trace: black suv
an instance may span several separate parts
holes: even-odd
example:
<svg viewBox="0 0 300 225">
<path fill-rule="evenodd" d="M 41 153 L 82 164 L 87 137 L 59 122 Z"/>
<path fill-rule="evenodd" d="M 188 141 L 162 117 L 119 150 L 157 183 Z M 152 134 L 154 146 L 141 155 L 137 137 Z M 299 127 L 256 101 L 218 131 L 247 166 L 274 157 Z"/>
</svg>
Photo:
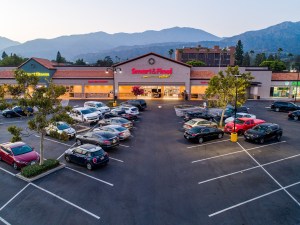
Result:
<svg viewBox="0 0 300 225">
<path fill-rule="evenodd" d="M 205 112 L 188 112 L 185 114 L 184 121 L 188 121 L 194 118 L 200 118 L 212 121 L 215 116 L 215 115 L 212 114 L 208 112 L 204 111 Z"/>
<path fill-rule="evenodd" d="M 145 110 L 147 108 L 147 104 L 145 100 L 143 99 L 134 99 L 132 100 L 128 100 L 124 102 L 121 103 L 121 105 L 131 105 L 136 107 L 141 111 Z"/>
<path fill-rule="evenodd" d="M 76 147 L 66 150 L 64 156 L 66 161 L 68 162 L 72 162 L 77 164 L 82 165 L 87 167 L 87 169 L 91 170 L 96 167 L 102 165 L 106 165 L 109 161 L 109 157 L 108 155 L 101 147 L 90 144 L 86 144 L 81 146 Z"/>
<path fill-rule="evenodd" d="M 299 110 L 300 108 L 299 106 L 293 103 L 289 102 L 276 101 L 271 105 L 271 109 L 276 111 L 277 112 L 281 111 L 286 112 L 292 111 Z"/>
<path fill-rule="evenodd" d="M 274 139 L 274 138 L 278 141 L 280 141 L 283 133 L 282 129 L 278 124 L 270 123 L 265 123 L 257 125 L 254 127 L 244 132 L 244 137 L 246 141 L 253 141 L 258 142 L 262 144 L 267 140 Z"/>
</svg>

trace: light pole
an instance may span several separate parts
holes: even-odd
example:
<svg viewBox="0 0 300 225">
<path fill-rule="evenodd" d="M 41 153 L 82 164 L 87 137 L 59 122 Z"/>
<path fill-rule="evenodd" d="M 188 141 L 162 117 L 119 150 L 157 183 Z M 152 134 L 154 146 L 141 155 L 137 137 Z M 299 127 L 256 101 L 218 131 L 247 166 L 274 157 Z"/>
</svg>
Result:
<svg viewBox="0 0 300 225">
<path fill-rule="evenodd" d="M 238 93 L 237 88 L 237 81 L 238 77 L 242 76 L 238 74 L 233 76 L 235 76 L 235 100 L 234 115 L 233 131 L 231 134 L 231 141 L 233 142 L 237 142 L 236 124 L 236 120 L 237 104 Z"/>
<path fill-rule="evenodd" d="M 300 69 L 299 71 L 300 67 L 299 65 L 298 70 L 297 78 L 296 85 L 296 90 L 295 95 L 294 102 L 296 105 L 297 97 L 298 89 L 299 75 Z"/>
</svg>

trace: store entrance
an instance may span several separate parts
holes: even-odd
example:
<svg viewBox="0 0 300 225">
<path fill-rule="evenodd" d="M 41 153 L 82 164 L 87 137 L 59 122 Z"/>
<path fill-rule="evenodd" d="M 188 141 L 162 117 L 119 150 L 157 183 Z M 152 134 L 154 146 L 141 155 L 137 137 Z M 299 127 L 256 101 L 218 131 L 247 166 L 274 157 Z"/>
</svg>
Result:
<svg viewBox="0 0 300 225">
<path fill-rule="evenodd" d="M 151 99 L 179 99 L 183 98 L 182 92 L 183 93 L 185 89 L 185 86 L 140 86 L 140 88 L 144 90 L 144 94 L 141 95 L 140 98 Z M 131 92 L 133 86 L 119 86 L 119 97 L 122 98 L 127 98 L 134 97 L 133 93 Z"/>
</svg>

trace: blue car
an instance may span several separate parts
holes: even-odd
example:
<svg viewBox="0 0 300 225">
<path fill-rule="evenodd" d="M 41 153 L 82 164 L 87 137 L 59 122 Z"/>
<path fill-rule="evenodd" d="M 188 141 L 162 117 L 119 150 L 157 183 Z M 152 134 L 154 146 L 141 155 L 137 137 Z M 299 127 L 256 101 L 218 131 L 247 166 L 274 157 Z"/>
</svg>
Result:
<svg viewBox="0 0 300 225">
<path fill-rule="evenodd" d="M 106 152 L 99 146 L 94 145 L 90 144 L 86 144 L 79 146 L 66 150 L 64 155 L 65 159 L 67 162 L 71 162 L 84 166 L 89 170 L 91 170 L 97 167 L 102 165 L 106 165 L 109 161 L 109 156 L 107 152 Z"/>
<path fill-rule="evenodd" d="M 5 117 L 9 118 L 14 117 L 18 117 L 32 115 L 34 110 L 32 110 L 34 109 L 30 107 L 26 107 L 24 108 L 19 106 L 15 106 L 11 109 L 6 109 L 2 111 L 2 115 Z"/>
</svg>

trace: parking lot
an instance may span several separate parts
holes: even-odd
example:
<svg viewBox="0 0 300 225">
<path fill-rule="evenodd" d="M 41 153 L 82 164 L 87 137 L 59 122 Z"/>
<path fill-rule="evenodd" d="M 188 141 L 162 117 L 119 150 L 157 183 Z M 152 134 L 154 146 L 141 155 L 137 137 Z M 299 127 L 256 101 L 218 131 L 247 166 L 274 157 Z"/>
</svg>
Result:
<svg viewBox="0 0 300 225">
<path fill-rule="evenodd" d="M 275 225 L 279 224 L 290 225 L 300 224 L 300 152 L 299 141 L 300 121 L 287 120 L 287 113 L 276 113 L 265 108 L 271 102 L 263 101 L 250 101 L 246 104 L 257 118 L 277 123 L 283 128 L 283 136 L 280 142 L 271 141 L 261 145 L 244 141 L 240 136 L 237 143 L 232 143 L 228 134 L 222 138 L 200 144 L 189 142 L 183 138 L 182 125 L 182 118 L 176 116 L 173 106 L 181 103 L 173 101 L 148 101 L 148 110 L 142 113 L 139 121 L 134 124 L 135 128 L 130 139 L 121 143 L 119 147 L 108 152 L 111 159 L 108 166 L 89 171 L 84 167 L 65 162 L 63 152 L 74 145 L 75 141 L 62 142 L 48 137 L 45 141 L 45 158 L 55 158 L 68 165 L 64 169 L 31 183 L 25 182 L 14 176 L 18 171 L 0 161 L 0 224 L 109 224 L 113 225 L 132 224 L 216 224 Z M 7 127 L 13 124 L 26 128 L 26 118 L 6 118 L 0 117 L 0 143 L 7 142 L 10 138 Z M 23 141 L 39 150 L 39 136 L 33 133 L 24 137 Z M 74 105 L 82 102 L 70 102 Z M 196 102 L 188 102 L 192 104 L 199 104 Z"/>
</svg>

